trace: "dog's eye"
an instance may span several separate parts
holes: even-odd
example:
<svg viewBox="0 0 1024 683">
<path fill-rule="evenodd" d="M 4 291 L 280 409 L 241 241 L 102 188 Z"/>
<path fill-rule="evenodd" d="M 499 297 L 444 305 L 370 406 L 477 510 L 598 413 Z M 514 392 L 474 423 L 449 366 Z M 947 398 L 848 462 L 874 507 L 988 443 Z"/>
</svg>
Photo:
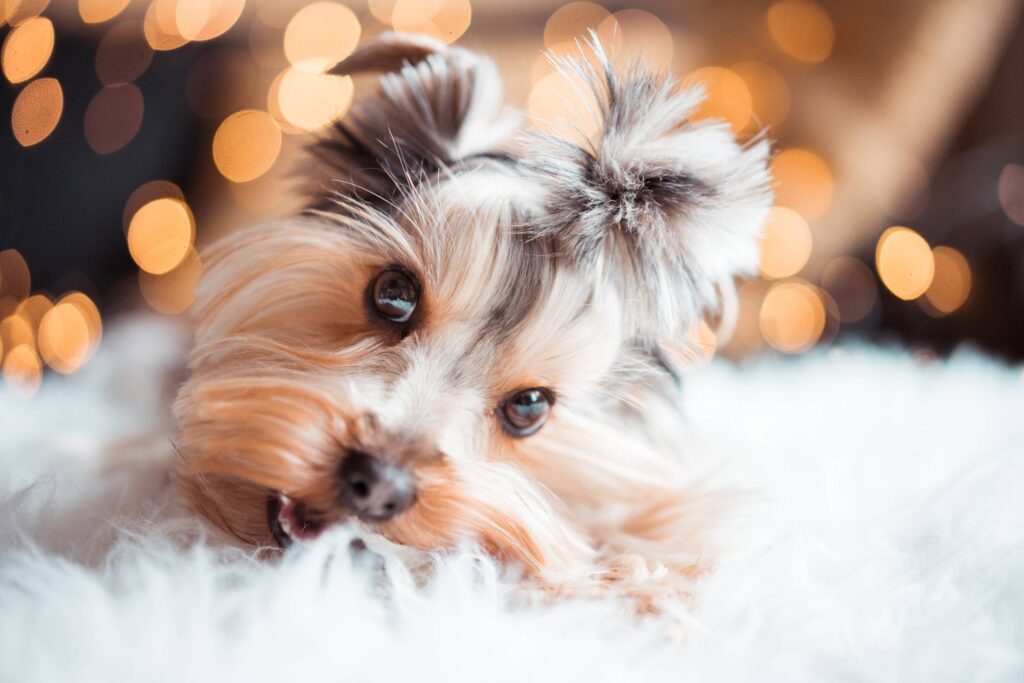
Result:
<svg viewBox="0 0 1024 683">
<path fill-rule="evenodd" d="M 417 285 L 409 274 L 401 270 L 390 268 L 381 272 L 376 278 L 372 286 L 371 303 L 378 314 L 387 320 L 397 323 L 407 322 L 412 316 L 417 304 L 419 296 Z"/>
<path fill-rule="evenodd" d="M 499 406 L 499 412 L 505 429 L 511 436 L 522 437 L 531 435 L 539 430 L 544 424 L 549 416 L 553 399 L 549 391 L 541 388 L 532 388 L 519 391 L 508 398 Z"/>
</svg>

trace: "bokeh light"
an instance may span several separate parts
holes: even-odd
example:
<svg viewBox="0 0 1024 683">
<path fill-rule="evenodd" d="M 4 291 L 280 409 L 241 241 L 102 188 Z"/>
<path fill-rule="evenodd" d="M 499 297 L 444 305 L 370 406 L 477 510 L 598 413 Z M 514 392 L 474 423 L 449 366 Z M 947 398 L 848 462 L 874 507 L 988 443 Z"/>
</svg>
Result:
<svg viewBox="0 0 1024 683">
<path fill-rule="evenodd" d="M 706 98 L 690 117 L 693 121 L 708 118 L 726 120 L 737 133 L 748 125 L 752 112 L 751 94 L 744 80 L 731 70 L 721 67 L 711 66 L 698 69 L 690 73 L 683 81 L 682 86 L 687 87 L 702 85 L 706 93 Z"/>
<path fill-rule="evenodd" d="M 29 83 L 18 95 L 12 108 L 11 121 L 15 139 L 25 148 L 43 142 L 54 130 L 60 121 L 64 103 L 63 92 L 58 81 L 53 78 L 40 78 Z"/>
<path fill-rule="evenodd" d="M 0 250 L 0 296 L 9 296 L 19 301 L 27 297 L 31 289 L 31 282 L 30 273 L 27 264 L 21 254 L 15 249 Z"/>
<path fill-rule="evenodd" d="M 326 65 L 320 60 L 312 60 L 290 67 L 282 72 L 270 89 L 268 109 L 293 126 L 306 131 L 315 131 L 325 127 L 345 113 L 352 102 L 354 91 L 352 79 L 323 73 L 321 69 Z"/>
<path fill-rule="evenodd" d="M 31 320 L 21 313 L 15 312 L 0 320 L 0 335 L 4 348 L 12 349 L 20 345 L 25 345 L 31 348 L 35 347 L 35 328 Z"/>
<path fill-rule="evenodd" d="M 2 376 L 5 383 L 14 392 L 24 398 L 28 398 L 35 394 L 41 382 L 42 374 L 42 368 L 39 357 L 31 346 L 24 344 L 14 347 L 4 356 L 2 367 Z"/>
<path fill-rule="evenodd" d="M 132 19 L 126 19 L 113 25 L 102 38 L 96 51 L 96 72 L 101 82 L 105 85 L 133 82 L 143 74 L 149 66 L 153 58 L 153 51 L 145 39 L 142 22 Z"/>
<path fill-rule="evenodd" d="M 432 36 L 448 43 L 454 42 L 469 28 L 472 18 L 472 8 L 469 0 L 397 0 L 391 11 L 391 25 L 397 31 L 408 33 L 420 33 Z"/>
<path fill-rule="evenodd" d="M 562 136 L 576 143 L 581 143 L 591 138 L 600 127 L 600 118 L 594 103 L 585 95 L 588 91 L 584 84 L 575 73 L 552 72 L 539 80 L 530 91 L 527 108 L 530 119 L 530 124 L 540 130 Z"/>
<path fill-rule="evenodd" d="M 574 45 L 576 41 L 586 38 L 590 30 L 597 30 L 601 23 L 611 16 L 610 12 L 600 5 L 590 2 L 572 2 L 557 9 L 548 19 L 545 25 L 543 37 L 545 47 L 552 50 L 560 51 L 561 45 Z"/>
<path fill-rule="evenodd" d="M 778 154 L 770 163 L 775 186 L 775 203 L 794 209 L 811 222 L 821 217 L 828 209 L 832 201 L 834 186 L 832 175 L 827 164 L 816 154 L 806 149 L 787 149 Z"/>
<path fill-rule="evenodd" d="M 105 87 L 98 92 L 90 102 L 85 112 L 84 123 L 85 138 L 90 147 L 98 154 L 109 154 L 126 146 L 135 136 L 141 127 L 144 113 L 144 105 L 142 93 L 136 86 L 129 82 Z"/>
<path fill-rule="evenodd" d="M 828 263 L 822 272 L 821 281 L 822 288 L 835 300 L 839 320 L 843 323 L 856 323 L 867 317 L 873 309 L 878 299 L 878 290 L 875 276 L 868 265 L 856 258 L 848 256 L 839 256 Z"/>
<path fill-rule="evenodd" d="M 800 278 L 774 283 L 766 295 L 760 309 L 759 321 L 761 331 L 767 343 L 775 349 L 787 354 L 803 353 L 810 348 L 820 339 L 826 324 L 826 311 L 824 302 L 818 288 Z"/>
<path fill-rule="evenodd" d="M 191 210 L 185 202 L 174 198 L 160 198 L 147 203 L 137 211 L 131 221 L 127 236 L 128 247 L 132 257 L 142 270 L 158 275 L 169 272 L 183 261 L 193 244 L 195 235 L 195 225 Z"/>
<path fill-rule="evenodd" d="M 934 276 L 925 293 L 925 299 L 938 314 L 944 315 L 954 312 L 965 303 L 971 290 L 972 278 L 970 266 L 966 258 L 958 250 L 944 246 L 940 246 L 933 249 L 934 267 Z M 925 311 L 931 312 L 926 306 Z"/>
<path fill-rule="evenodd" d="M 80 368 L 89 355 L 90 345 L 89 324 L 80 309 L 71 303 L 60 302 L 47 312 L 39 327 L 39 353 L 48 366 L 63 374 L 69 374 Z"/>
<path fill-rule="evenodd" d="M 362 28 L 354 12 L 346 6 L 331 1 L 322 1 L 307 5 L 297 12 L 288 23 L 284 36 L 284 53 L 290 63 L 294 65 L 309 60 L 320 60 L 333 65 L 351 53 L 358 43 Z"/>
<path fill-rule="evenodd" d="M 876 249 L 876 267 L 883 284 L 899 299 L 910 300 L 918 298 L 930 287 L 935 271 L 935 262 L 932 251 L 926 240 L 913 230 L 900 226 L 894 226 L 886 230 L 878 241 Z"/>
<path fill-rule="evenodd" d="M 232 115 L 223 121 L 215 133 L 213 144 L 213 157 L 218 170 L 228 179 L 235 182 L 244 182 L 255 179 L 268 171 L 279 155 L 282 142 L 281 128 L 268 112 L 257 110 L 243 110 Z"/>
<path fill-rule="evenodd" d="M 46 17 L 34 17 L 13 29 L 7 36 L 2 46 L 2 68 L 4 76 L 12 83 L 19 83 L 29 80 L 43 69 L 52 55 L 55 39 L 53 23 Z"/>
<path fill-rule="evenodd" d="M 78 8 L 79 14 L 83 22 L 89 24 L 101 23 L 112 19 L 122 12 L 128 5 L 131 0 L 78 0 Z"/>
<path fill-rule="evenodd" d="M 122 220 L 123 231 L 126 235 L 132 220 L 137 212 L 145 205 L 157 199 L 164 198 L 171 198 L 184 202 L 184 195 L 179 187 L 174 183 L 164 180 L 154 180 L 143 184 L 134 191 L 127 200 L 123 211 Z"/>
<path fill-rule="evenodd" d="M 178 0 L 175 12 L 175 24 L 177 33 L 188 41 L 208 41 L 220 36 L 232 28 L 243 12 L 246 0 Z"/>
<path fill-rule="evenodd" d="M 998 194 L 1000 203 L 1004 212 L 1011 221 L 1020 226 L 1024 226 L 1024 166 L 1017 164 L 1007 164 L 1002 170 L 998 184 Z"/>
<path fill-rule="evenodd" d="M 139 271 L 139 287 L 143 298 L 149 306 L 158 312 L 169 315 L 179 314 L 187 310 L 194 300 L 195 290 L 202 272 L 201 260 L 195 249 L 191 249 L 181 263 L 177 267 L 163 275 L 156 275 L 143 271 Z"/>
<path fill-rule="evenodd" d="M 656 15 L 635 8 L 617 12 L 603 21 L 598 28 L 598 35 L 602 42 L 620 64 L 629 64 L 636 59 L 657 70 L 666 70 L 671 66 L 674 50 L 672 34 L 664 23 Z"/>
<path fill-rule="evenodd" d="M 786 207 L 776 206 L 771 209 L 761 240 L 761 256 L 760 271 L 763 276 L 771 278 L 784 278 L 795 274 L 802 269 L 810 257 L 812 248 L 812 235 L 806 220 L 797 212 Z"/>
<path fill-rule="evenodd" d="M 791 99 L 789 86 L 783 75 L 776 69 L 764 63 L 756 61 L 744 61 L 732 66 L 730 70 L 744 80 L 750 94 L 752 109 L 748 129 L 760 129 L 764 127 L 777 127 L 785 120 L 789 112 Z"/>
<path fill-rule="evenodd" d="M 15 27 L 20 25 L 34 17 L 38 16 L 46 9 L 49 4 L 49 0 L 6 0 L 6 2 L 0 2 L 1 11 L 0 15 L 4 15 L 6 22 Z"/>
<path fill-rule="evenodd" d="M 824 61 L 831 55 L 835 38 L 835 29 L 831 18 L 825 9 L 810 0 L 783 0 L 776 3 L 768 10 L 766 19 L 769 32 L 776 45 L 786 54 L 800 61 L 808 63 L 819 63 Z"/>
<path fill-rule="evenodd" d="M 178 32 L 177 23 L 177 0 L 153 0 L 146 11 L 143 22 L 143 29 L 146 40 L 152 49 L 159 51 L 167 51 L 177 49 L 189 41 Z"/>
</svg>

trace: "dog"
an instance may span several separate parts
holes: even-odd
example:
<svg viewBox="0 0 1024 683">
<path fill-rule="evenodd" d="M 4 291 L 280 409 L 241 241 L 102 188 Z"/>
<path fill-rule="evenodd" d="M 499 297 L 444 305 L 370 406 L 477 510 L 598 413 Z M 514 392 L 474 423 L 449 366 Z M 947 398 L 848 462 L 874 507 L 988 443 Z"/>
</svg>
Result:
<svg viewBox="0 0 1024 683">
<path fill-rule="evenodd" d="M 175 406 L 180 486 L 196 510 L 248 544 L 284 548 L 315 537 L 329 526 L 348 520 L 399 545 L 435 552 L 470 541 L 533 584 L 557 595 L 598 595 L 614 589 L 652 602 L 681 593 L 705 563 L 701 543 L 702 514 L 686 450 L 673 350 L 702 319 L 726 320 L 735 297 L 734 278 L 757 272 L 759 233 L 771 204 L 767 140 L 739 144 L 726 122 L 689 120 L 703 95 L 639 64 L 619 70 L 593 37 L 577 59 L 556 59 L 556 67 L 583 86 L 599 122 L 587 141 L 519 127 L 493 63 L 481 55 L 422 36 L 386 34 L 362 46 L 331 70 L 334 75 L 379 74 L 377 91 L 358 100 L 310 149 L 310 201 L 301 215 L 232 234 L 209 249 L 193 309 L 195 343 Z"/>
</svg>

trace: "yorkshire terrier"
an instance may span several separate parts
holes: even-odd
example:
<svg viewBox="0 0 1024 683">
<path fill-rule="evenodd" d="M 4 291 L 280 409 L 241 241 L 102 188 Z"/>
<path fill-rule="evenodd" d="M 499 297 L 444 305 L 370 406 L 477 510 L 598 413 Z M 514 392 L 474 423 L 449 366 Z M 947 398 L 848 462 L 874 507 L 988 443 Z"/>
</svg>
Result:
<svg viewBox="0 0 1024 683">
<path fill-rule="evenodd" d="M 341 76 L 380 71 L 379 89 L 361 100 L 312 147 L 312 198 L 301 216 L 234 233 L 205 252 L 206 269 L 194 304 L 195 343 L 176 405 L 181 486 L 200 513 L 247 543 L 286 548 L 346 519 L 399 545 L 435 551 L 471 542 L 542 588 L 560 595 L 593 595 L 608 587 L 653 599 L 679 592 L 702 566 L 693 472 L 688 466 L 672 350 L 700 320 L 728 317 L 736 277 L 757 270 L 759 232 L 771 203 L 767 141 L 738 144 L 727 123 L 691 118 L 703 95 L 639 64 L 620 71 L 593 40 L 589 55 L 555 64 L 590 97 L 600 123 L 586 141 L 535 130 L 518 133 L 495 67 L 486 57 L 421 36 L 387 34 L 361 47 L 330 71 Z"/>
</svg>

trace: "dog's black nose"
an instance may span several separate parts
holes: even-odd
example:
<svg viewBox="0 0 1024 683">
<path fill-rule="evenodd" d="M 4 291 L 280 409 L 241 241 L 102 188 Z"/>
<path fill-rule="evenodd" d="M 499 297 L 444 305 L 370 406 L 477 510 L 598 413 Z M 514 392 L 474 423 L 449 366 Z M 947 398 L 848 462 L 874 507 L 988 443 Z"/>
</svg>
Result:
<svg viewBox="0 0 1024 683">
<path fill-rule="evenodd" d="M 354 451 L 345 458 L 341 466 L 341 498 L 350 511 L 364 521 L 383 522 L 408 509 L 415 500 L 415 486 L 411 475 L 406 469 L 384 463 L 378 459 L 365 453 Z"/>
</svg>

